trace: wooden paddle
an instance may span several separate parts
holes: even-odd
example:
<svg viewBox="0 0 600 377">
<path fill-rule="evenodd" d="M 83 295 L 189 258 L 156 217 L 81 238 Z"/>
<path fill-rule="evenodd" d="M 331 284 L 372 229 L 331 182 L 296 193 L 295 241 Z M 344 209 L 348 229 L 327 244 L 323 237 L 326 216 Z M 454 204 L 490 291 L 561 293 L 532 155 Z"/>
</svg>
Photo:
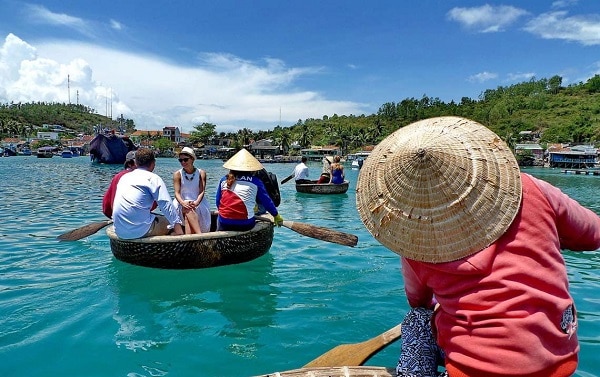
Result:
<svg viewBox="0 0 600 377">
<path fill-rule="evenodd" d="M 304 368 L 313 367 L 328 367 L 351 366 L 358 366 L 362 365 L 376 353 L 401 337 L 401 326 L 400 324 L 369 340 L 360 343 L 350 344 L 344 344 L 337 346 L 305 365 Z"/>
<path fill-rule="evenodd" d="M 284 179 L 279 183 L 284 184 L 290 180 L 294 177 L 294 174 L 293 174 L 289 176 Z"/>
<path fill-rule="evenodd" d="M 310 224 L 284 220 L 282 226 L 303 235 L 313 238 L 325 241 L 339 244 L 352 247 L 357 245 L 358 237 L 354 235 Z M 256 218 L 260 220 L 273 222 L 273 220 L 267 217 L 257 216 Z"/>
<path fill-rule="evenodd" d="M 101 229 L 111 224 L 112 224 L 112 220 L 101 221 L 92 223 L 57 236 L 57 239 L 63 241 L 73 241 L 82 239 L 96 233 Z"/>
</svg>

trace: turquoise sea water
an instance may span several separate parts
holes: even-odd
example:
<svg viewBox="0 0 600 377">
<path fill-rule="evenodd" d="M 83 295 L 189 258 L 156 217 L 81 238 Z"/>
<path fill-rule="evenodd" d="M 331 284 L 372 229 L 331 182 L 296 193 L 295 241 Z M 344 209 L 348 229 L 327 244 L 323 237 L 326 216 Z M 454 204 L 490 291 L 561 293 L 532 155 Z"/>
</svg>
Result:
<svg viewBox="0 0 600 377">
<path fill-rule="evenodd" d="M 154 269 L 128 265 L 113 258 L 104 230 L 81 241 L 57 242 L 55 236 L 90 222 L 102 220 L 101 197 L 111 178 L 122 167 L 93 165 L 86 157 L 39 159 L 34 156 L 0 158 L 1 195 L 0 262 L 0 376 L 248 376 L 298 368 L 339 344 L 362 342 L 398 324 L 407 310 L 397 256 L 377 243 L 364 228 L 356 212 L 354 190 L 358 171 L 346 168 L 351 185 L 347 195 L 315 196 L 296 193 L 293 182 L 281 185 L 282 199 L 280 210 L 284 218 L 340 230 L 357 235 L 360 243 L 354 248 L 328 243 L 300 235 L 286 228 L 277 228 L 272 248 L 265 256 L 244 264 L 208 269 L 176 271 Z M 600 352 L 600 253 L 566 253 L 572 292 L 578 305 L 579 333 L 582 351 L 578 376 L 600 376 L 597 356 Z M 600 177 L 565 175 L 559 170 L 531 169 L 531 173 L 556 185 L 588 207 L 600 214 Z M 211 208 L 217 181 L 225 173 L 221 160 L 196 161 L 207 172 Z M 371 359 L 369 365 L 395 366 L 400 344 L 395 343 Z M 156 171 L 172 189 L 172 173 L 180 166 L 176 159 L 159 159 Z M 291 174 L 294 164 L 266 164 L 281 180 Z M 311 176 L 317 177 L 321 165 L 311 165 Z"/>
</svg>

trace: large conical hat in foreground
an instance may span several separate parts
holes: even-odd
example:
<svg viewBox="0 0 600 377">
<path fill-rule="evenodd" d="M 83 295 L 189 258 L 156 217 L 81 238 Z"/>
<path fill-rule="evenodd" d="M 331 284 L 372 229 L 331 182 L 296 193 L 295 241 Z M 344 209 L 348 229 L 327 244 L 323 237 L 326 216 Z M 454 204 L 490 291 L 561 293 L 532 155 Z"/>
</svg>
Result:
<svg viewBox="0 0 600 377">
<path fill-rule="evenodd" d="M 245 171 L 250 172 L 263 170 L 262 164 L 249 152 L 243 148 L 224 163 L 223 167 L 231 170 L 240 171 Z"/>
<path fill-rule="evenodd" d="M 439 117 L 419 121 L 399 129 L 382 141 L 364 162 L 359 174 L 356 191 L 356 204 L 361 219 L 371 234 L 386 247 L 404 257 L 424 262 L 439 263 L 457 260 L 482 250 L 497 240 L 508 228 L 519 211 L 522 193 L 519 167 L 513 154 L 506 144 L 494 133 L 479 123 L 467 119 L 455 117 Z"/>
</svg>

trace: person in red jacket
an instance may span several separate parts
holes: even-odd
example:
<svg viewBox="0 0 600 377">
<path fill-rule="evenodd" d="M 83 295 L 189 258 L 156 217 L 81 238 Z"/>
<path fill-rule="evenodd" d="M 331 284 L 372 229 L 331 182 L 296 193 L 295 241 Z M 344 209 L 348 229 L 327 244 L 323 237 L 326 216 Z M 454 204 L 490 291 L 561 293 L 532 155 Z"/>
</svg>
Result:
<svg viewBox="0 0 600 377">
<path fill-rule="evenodd" d="M 113 204 L 115 196 L 117 185 L 120 179 L 123 175 L 128 173 L 132 171 L 136 168 L 135 159 L 135 151 L 131 151 L 127 153 L 125 162 L 124 163 L 124 169 L 122 170 L 113 177 L 103 197 L 102 206 L 102 211 L 107 218 L 112 218 Z"/>
<path fill-rule="evenodd" d="M 402 348 L 396 371 L 398 376 L 437 376 L 440 372 L 452 377 L 471 376 L 501 377 L 512 376 L 547 377 L 571 376 L 576 370 L 578 359 L 577 320 L 575 304 L 570 292 L 566 266 L 561 254 L 562 248 L 574 251 L 597 250 L 600 246 L 600 217 L 548 183 L 521 172 L 512 151 L 496 134 L 477 122 L 459 117 L 441 117 L 423 120 L 401 128 L 382 141 L 365 162 L 359 174 L 356 198 L 358 212 L 367 229 L 383 245 L 400 255 L 406 295 L 411 308 L 402 322 Z M 444 365 L 445 371 L 438 372 L 438 365 Z"/>
</svg>

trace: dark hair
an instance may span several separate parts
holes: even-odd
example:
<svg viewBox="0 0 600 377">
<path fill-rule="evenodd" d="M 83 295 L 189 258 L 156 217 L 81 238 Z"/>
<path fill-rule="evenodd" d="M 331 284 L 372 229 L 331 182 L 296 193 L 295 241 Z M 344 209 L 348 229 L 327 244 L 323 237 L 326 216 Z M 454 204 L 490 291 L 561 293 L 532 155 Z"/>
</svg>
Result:
<svg viewBox="0 0 600 377">
<path fill-rule="evenodd" d="M 227 187 L 230 188 L 236 180 L 235 174 L 231 172 L 226 175 L 226 179 Z"/>
<path fill-rule="evenodd" d="M 148 148 L 141 148 L 136 151 L 135 156 L 135 161 L 137 166 L 140 167 L 146 167 L 150 166 L 151 163 L 155 161 L 155 155 L 153 150 Z"/>
<path fill-rule="evenodd" d="M 301 158 L 301 162 L 306 162 L 307 161 L 307 157 L 306 156 L 302 156 Z"/>
</svg>

